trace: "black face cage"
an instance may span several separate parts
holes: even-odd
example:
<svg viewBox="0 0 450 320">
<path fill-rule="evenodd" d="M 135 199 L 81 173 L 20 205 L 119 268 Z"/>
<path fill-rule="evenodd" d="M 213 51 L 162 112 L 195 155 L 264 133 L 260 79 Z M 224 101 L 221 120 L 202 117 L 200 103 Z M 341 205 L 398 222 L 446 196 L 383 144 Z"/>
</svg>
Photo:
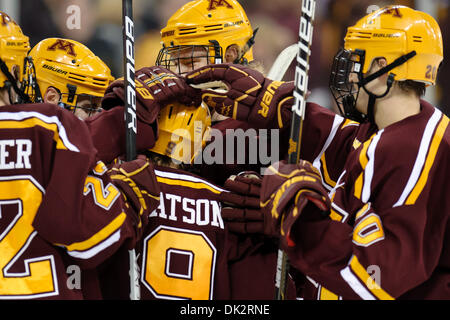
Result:
<svg viewBox="0 0 450 320">
<path fill-rule="evenodd" d="M 330 89 L 339 109 L 340 113 L 345 117 L 355 121 L 362 122 L 366 121 L 367 116 L 364 114 L 356 110 L 356 102 L 361 88 L 359 84 L 362 78 L 362 72 L 365 54 L 363 50 L 355 50 L 354 52 L 341 48 L 336 55 L 334 59 L 331 71 L 329 85 Z M 351 82 L 350 77 L 351 72 L 357 75 L 358 83 Z"/>
<path fill-rule="evenodd" d="M 199 59 L 207 59 L 207 64 L 211 64 L 213 60 L 215 64 L 222 63 L 223 52 L 217 41 L 211 41 L 213 45 L 181 45 L 162 48 L 159 52 L 156 62 L 156 66 L 161 66 L 178 74 L 182 75 L 194 70 L 195 61 Z M 182 72 L 181 65 L 187 66 L 191 66 L 190 70 Z M 209 53 L 214 52 L 214 56 Z M 196 50 L 200 48 L 203 50 Z"/>
</svg>

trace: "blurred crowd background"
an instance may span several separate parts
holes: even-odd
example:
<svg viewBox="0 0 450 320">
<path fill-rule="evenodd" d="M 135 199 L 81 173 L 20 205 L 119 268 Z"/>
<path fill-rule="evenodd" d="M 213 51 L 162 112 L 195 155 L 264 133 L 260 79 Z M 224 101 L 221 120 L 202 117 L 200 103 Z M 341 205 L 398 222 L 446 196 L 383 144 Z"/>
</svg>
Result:
<svg viewBox="0 0 450 320">
<path fill-rule="evenodd" d="M 0 9 L 11 15 L 20 25 L 24 33 L 29 37 L 32 47 L 42 39 L 50 37 L 62 37 L 74 39 L 86 45 L 109 65 L 115 78 L 122 75 L 122 0 L 0 0 Z M 438 85 L 427 92 L 426 99 L 435 104 L 448 115 L 450 115 L 450 59 L 446 45 L 450 36 L 450 0 L 403 0 L 399 1 L 377 0 L 317 0 L 312 51 L 310 61 L 309 88 L 313 93 L 308 99 L 334 109 L 334 103 L 328 88 L 329 72 L 334 55 L 343 43 L 346 27 L 352 25 L 361 17 L 375 8 L 390 4 L 406 5 L 431 14 L 440 24 L 444 41 L 444 62 L 438 76 Z M 246 11 L 253 28 L 259 27 L 254 48 L 254 57 L 261 61 L 267 72 L 279 53 L 286 47 L 298 41 L 298 32 L 301 0 L 239 0 Z M 136 68 L 154 65 L 160 46 L 160 30 L 172 14 L 188 0 L 133 0 L 136 38 Z M 67 20 L 70 15 L 68 8 L 72 5 L 76 5 L 81 9 L 80 28 L 70 30 L 67 25 Z M 294 76 L 294 65 L 292 64 L 283 80 L 292 80 Z"/>
</svg>

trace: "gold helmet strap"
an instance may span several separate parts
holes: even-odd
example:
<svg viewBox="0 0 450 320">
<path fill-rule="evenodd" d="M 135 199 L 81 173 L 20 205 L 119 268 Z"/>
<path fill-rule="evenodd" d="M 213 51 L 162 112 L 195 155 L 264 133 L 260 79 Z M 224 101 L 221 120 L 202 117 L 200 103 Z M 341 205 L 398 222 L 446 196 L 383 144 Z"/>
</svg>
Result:
<svg viewBox="0 0 450 320">
<path fill-rule="evenodd" d="M 11 88 L 12 87 L 20 99 L 18 103 L 30 103 L 31 101 L 30 97 L 23 91 L 17 86 L 17 81 L 13 76 L 9 70 L 5 62 L 0 58 L 0 69 L 7 78 L 9 83 L 7 87 Z M 11 94 L 10 96 L 10 101 L 11 99 Z"/>
</svg>

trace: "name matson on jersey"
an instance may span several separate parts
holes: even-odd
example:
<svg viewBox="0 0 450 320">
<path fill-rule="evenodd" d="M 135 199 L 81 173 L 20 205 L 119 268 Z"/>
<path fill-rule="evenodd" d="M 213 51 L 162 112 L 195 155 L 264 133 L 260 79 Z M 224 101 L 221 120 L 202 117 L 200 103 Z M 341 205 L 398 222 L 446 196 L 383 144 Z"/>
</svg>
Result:
<svg viewBox="0 0 450 320">
<path fill-rule="evenodd" d="M 157 209 L 152 212 L 148 217 L 157 217 L 174 221 L 181 221 L 187 224 L 202 226 L 210 225 L 224 230 L 224 224 L 221 215 L 221 207 L 218 201 L 205 199 L 193 199 L 173 194 L 165 193 L 160 193 L 160 204 Z"/>
<path fill-rule="evenodd" d="M 221 215 L 221 205 L 219 201 L 208 199 L 205 199 L 209 197 L 202 193 L 202 198 L 194 195 L 196 193 L 187 193 L 186 196 L 178 194 L 174 194 L 167 192 L 161 192 L 160 197 L 160 204 L 156 210 L 151 213 L 149 217 L 156 217 L 184 223 L 192 225 L 205 226 L 209 225 L 217 228 L 224 229 L 224 224 Z M 224 190 L 200 178 L 190 175 L 164 171 L 155 170 L 158 182 L 169 187 L 186 187 L 186 190 L 195 190 L 211 194 L 220 194 Z"/>
<path fill-rule="evenodd" d="M 31 169 L 30 158 L 32 150 L 32 141 L 28 139 L 7 139 L 5 140 L 0 140 L 0 170 L 17 169 Z"/>
</svg>

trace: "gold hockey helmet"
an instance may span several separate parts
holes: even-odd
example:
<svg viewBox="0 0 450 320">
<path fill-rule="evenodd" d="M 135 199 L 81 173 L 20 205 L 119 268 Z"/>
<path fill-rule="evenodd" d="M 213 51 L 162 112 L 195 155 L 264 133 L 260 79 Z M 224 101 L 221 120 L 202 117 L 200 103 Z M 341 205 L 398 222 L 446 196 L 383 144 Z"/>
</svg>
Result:
<svg viewBox="0 0 450 320">
<path fill-rule="evenodd" d="M 77 103 L 78 96 L 83 95 L 91 97 L 103 97 L 106 89 L 110 83 L 114 79 L 108 66 L 86 46 L 76 41 L 70 39 L 54 38 L 48 38 L 41 41 L 30 51 L 29 55 L 32 60 L 32 64 L 28 65 L 27 69 L 35 68 L 37 89 L 32 83 L 27 83 L 27 89 L 32 91 L 30 94 L 34 102 L 42 102 L 42 95 L 46 92 L 49 87 L 54 87 L 61 93 L 61 102 L 70 109 L 73 109 Z"/>
<path fill-rule="evenodd" d="M 186 106 L 178 103 L 174 103 L 164 107 L 160 112 L 158 116 L 158 138 L 155 145 L 150 151 L 172 158 L 172 159 L 185 164 L 192 164 L 195 158 L 203 149 L 209 137 L 209 132 L 211 124 L 211 117 L 208 107 L 202 103 L 199 107 L 193 106 Z"/>
<path fill-rule="evenodd" d="M 353 26 L 348 28 L 344 45 L 335 56 L 331 71 L 329 85 L 334 98 L 341 113 L 348 118 L 361 122 L 367 121 L 374 122 L 374 107 L 376 99 L 386 96 L 395 81 L 404 81 L 409 80 L 423 83 L 427 85 L 435 85 L 438 70 L 443 58 L 443 47 L 441 31 L 435 19 L 425 13 L 403 6 L 397 5 L 384 7 L 362 18 Z M 386 85 L 387 89 L 384 93 L 377 95 L 367 89 L 366 84 L 384 74 L 388 74 Z M 356 103 L 361 87 L 369 96 L 369 101 L 366 115 L 356 109 Z M 386 58 L 387 65 L 376 72 L 369 75 L 367 73 L 374 60 L 382 57 Z M 359 81 L 354 83 L 349 80 L 352 73 L 357 75 Z"/>
<path fill-rule="evenodd" d="M 392 69 L 396 81 L 409 80 L 418 81 L 433 85 L 435 84 L 437 71 L 443 58 L 443 45 L 440 27 L 433 17 L 426 13 L 403 6 L 396 5 L 382 8 L 362 18 L 352 27 L 348 28 L 344 48 L 353 52 L 358 49 L 365 51 L 364 63 L 361 71 L 366 74 L 374 58 L 385 57 L 388 65 L 400 57 L 414 51 L 416 55 L 404 63 Z"/>
<path fill-rule="evenodd" d="M 1 67 L 0 78 L 0 87 L 5 87 L 5 85 L 15 86 L 16 81 L 12 79 L 12 74 L 11 74 L 13 66 L 17 66 L 19 78 L 15 80 L 23 81 L 23 74 L 25 59 L 30 48 L 29 38 L 24 35 L 19 25 L 4 12 L 0 11 L 0 63 Z M 15 90 L 18 90 L 17 84 Z"/>
<path fill-rule="evenodd" d="M 190 48 L 201 47 L 206 49 L 205 56 L 210 64 L 223 62 L 224 53 L 229 46 L 235 44 L 242 50 L 241 56 L 236 59 L 235 63 L 246 63 L 253 60 L 253 55 L 252 46 L 254 42 L 254 34 L 249 20 L 245 12 L 237 0 L 197 0 L 188 2 L 184 5 L 171 16 L 166 25 L 161 31 L 161 42 L 163 46 L 159 53 L 156 64 L 166 66 L 166 68 L 173 67 L 174 59 L 181 50 Z"/>
</svg>

